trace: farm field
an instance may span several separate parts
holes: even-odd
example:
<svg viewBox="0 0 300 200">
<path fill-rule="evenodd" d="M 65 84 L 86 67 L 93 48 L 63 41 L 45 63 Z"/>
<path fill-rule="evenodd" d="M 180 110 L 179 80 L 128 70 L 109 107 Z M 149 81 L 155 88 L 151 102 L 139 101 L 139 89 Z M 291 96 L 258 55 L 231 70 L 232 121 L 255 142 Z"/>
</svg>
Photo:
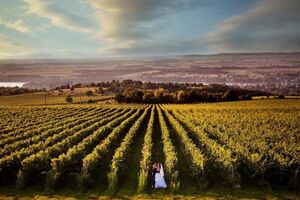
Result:
<svg viewBox="0 0 300 200">
<path fill-rule="evenodd" d="M 266 96 L 253 96 L 252 99 L 255 100 L 271 99 L 275 99 L 279 97 L 277 96 L 268 96 L 270 97 Z M 300 96 L 285 96 L 285 99 L 300 99 Z"/>
<path fill-rule="evenodd" d="M 113 104 L 93 105 L 83 104 L 36 106 L 11 106 L 0 107 L 0 198 L 13 197 L 18 193 L 26 199 L 39 194 L 53 197 L 53 192 L 44 191 L 56 191 L 64 197 L 79 198 L 96 197 L 100 196 L 121 198 L 125 197 L 140 198 L 193 198 L 218 199 L 221 195 L 223 199 L 242 198 L 259 199 L 269 197 L 273 199 L 297 199 L 300 181 L 300 105 L 297 99 L 271 100 L 264 100 L 202 104 Z M 151 171 L 153 162 L 163 163 L 168 190 L 154 191 L 151 186 Z"/>
<path fill-rule="evenodd" d="M 42 92 L 34 92 L 36 93 L 21 94 L 17 95 L 5 96 L 0 96 L 0 106 L 11 106 L 32 105 L 45 105 L 45 94 Z M 98 95 L 88 96 L 82 95 L 82 97 L 81 97 L 77 94 L 73 96 L 72 95 L 73 101 L 73 103 L 78 103 L 82 102 L 85 103 L 89 100 L 98 101 L 96 102 L 105 101 L 103 102 L 108 101 L 112 99 L 114 95 Z M 61 104 L 67 104 L 65 100 L 67 95 L 61 95 L 49 93 L 47 93 L 46 96 L 46 104 L 48 105 Z"/>
</svg>

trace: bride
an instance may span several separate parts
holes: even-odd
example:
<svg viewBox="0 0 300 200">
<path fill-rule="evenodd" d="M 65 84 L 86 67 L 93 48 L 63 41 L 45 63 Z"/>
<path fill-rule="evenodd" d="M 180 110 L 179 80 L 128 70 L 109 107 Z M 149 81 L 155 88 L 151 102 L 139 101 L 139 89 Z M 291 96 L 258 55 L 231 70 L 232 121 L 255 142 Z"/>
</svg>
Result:
<svg viewBox="0 0 300 200">
<path fill-rule="evenodd" d="M 153 166 L 154 177 L 155 185 L 154 183 L 154 188 L 167 188 L 167 186 L 164 179 L 164 172 L 163 167 L 161 163 L 155 163 Z"/>
</svg>

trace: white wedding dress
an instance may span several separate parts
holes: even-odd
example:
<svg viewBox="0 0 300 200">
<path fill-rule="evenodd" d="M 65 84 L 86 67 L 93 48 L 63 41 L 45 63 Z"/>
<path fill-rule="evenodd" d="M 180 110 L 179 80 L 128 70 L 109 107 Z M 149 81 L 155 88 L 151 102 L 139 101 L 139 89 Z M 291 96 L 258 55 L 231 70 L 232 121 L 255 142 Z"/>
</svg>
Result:
<svg viewBox="0 0 300 200">
<path fill-rule="evenodd" d="M 167 188 L 167 186 L 164 179 L 164 173 L 162 164 L 160 164 L 160 170 L 159 174 L 158 171 L 155 175 L 155 188 Z"/>
</svg>

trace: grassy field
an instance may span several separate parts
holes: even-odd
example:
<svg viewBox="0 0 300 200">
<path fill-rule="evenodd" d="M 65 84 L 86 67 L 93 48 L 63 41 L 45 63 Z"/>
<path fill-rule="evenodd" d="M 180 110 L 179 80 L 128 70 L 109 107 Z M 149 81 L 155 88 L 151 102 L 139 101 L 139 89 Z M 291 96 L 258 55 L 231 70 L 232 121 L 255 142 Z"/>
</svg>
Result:
<svg viewBox="0 0 300 200">
<path fill-rule="evenodd" d="M 145 199 L 159 199 L 172 200 L 183 199 L 194 200 L 198 199 L 205 200 L 231 200 L 235 199 L 246 200 L 294 200 L 300 199 L 300 198 L 295 192 L 279 190 L 281 191 L 274 191 L 257 187 L 244 189 L 235 190 L 221 187 L 212 189 L 208 191 L 203 191 L 196 194 L 172 194 L 166 191 L 161 190 L 159 191 L 149 191 L 148 193 L 140 194 L 127 194 L 117 195 L 103 194 L 103 192 L 100 194 L 94 191 L 85 190 L 63 189 L 55 191 L 42 191 L 38 189 L 34 188 L 26 189 L 19 191 L 13 188 L 8 187 L 0 189 L 0 200 L 33 200 L 31 199 L 38 200 L 101 200 L 124 199 L 142 200 Z"/>
<path fill-rule="evenodd" d="M 7 106 L 0 106 L 0 199 L 210 199 L 299 199 L 299 173 L 300 131 L 300 99 L 274 99 L 250 101 L 196 104 L 173 104 L 157 105 L 135 104 L 83 104 L 39 105 L 34 97 L 39 93 L 24 97 L 30 106 Z M 154 190 L 151 186 L 151 167 L 153 162 L 161 162 L 164 166 L 168 188 L 164 190 Z M 54 95 L 53 104 L 60 101 L 58 95 Z"/>
<path fill-rule="evenodd" d="M 7 106 L 34 105 L 45 105 L 45 93 L 41 92 L 42 93 L 34 93 L 17 95 L 9 96 L 0 96 L 0 105 L 3 106 Z M 106 102 L 104 101 L 109 101 L 114 97 L 111 95 L 98 95 L 88 96 L 82 95 L 81 99 L 79 95 L 75 95 L 71 97 L 73 98 L 73 103 L 78 103 L 82 102 L 85 103 L 89 100 L 91 99 L 91 100 L 99 102 L 99 101 Z M 66 104 L 68 103 L 64 100 L 66 99 L 66 95 L 62 95 L 47 93 L 46 96 L 46 104 L 48 105 L 61 104 Z"/>
<path fill-rule="evenodd" d="M 272 99 L 275 99 L 279 97 L 277 96 L 253 96 L 252 99 L 255 100 Z M 300 96 L 285 96 L 285 99 L 300 99 Z"/>
</svg>

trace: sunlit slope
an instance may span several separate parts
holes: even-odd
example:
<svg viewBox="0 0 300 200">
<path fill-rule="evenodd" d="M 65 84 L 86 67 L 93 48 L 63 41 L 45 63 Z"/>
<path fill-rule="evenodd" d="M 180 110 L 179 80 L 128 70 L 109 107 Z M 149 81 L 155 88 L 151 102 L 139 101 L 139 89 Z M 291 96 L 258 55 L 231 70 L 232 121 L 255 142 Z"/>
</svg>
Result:
<svg viewBox="0 0 300 200">
<path fill-rule="evenodd" d="M 63 104 L 67 104 L 66 99 L 67 95 L 61 95 L 48 93 L 45 95 L 46 94 L 42 92 L 38 92 L 36 93 L 22 94 L 18 95 L 4 96 L 0 96 L 0 106 L 15 106 L 28 105 L 44 105 Z M 88 96 L 84 95 L 80 96 L 76 94 L 76 95 L 72 96 L 73 100 L 73 103 L 78 103 L 82 102 L 85 103 L 89 100 L 98 101 L 108 101 L 112 99 L 114 97 L 111 95 L 98 95 Z"/>
</svg>

